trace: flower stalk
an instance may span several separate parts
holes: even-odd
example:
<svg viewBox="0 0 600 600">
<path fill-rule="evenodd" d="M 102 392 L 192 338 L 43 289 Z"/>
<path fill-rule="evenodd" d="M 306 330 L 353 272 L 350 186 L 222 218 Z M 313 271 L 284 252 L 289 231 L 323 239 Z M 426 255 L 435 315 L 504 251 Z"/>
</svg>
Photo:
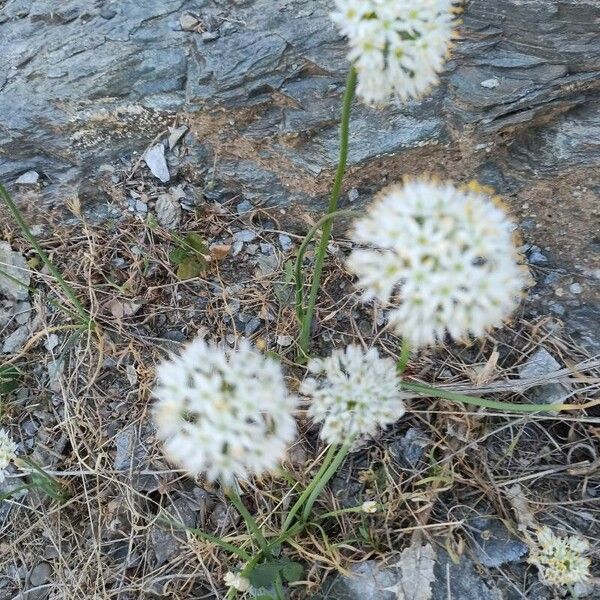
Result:
<svg viewBox="0 0 600 600">
<path fill-rule="evenodd" d="M 312 324 L 318 292 L 319 292 L 322 272 L 332 228 L 332 220 L 327 220 L 323 225 L 323 229 L 316 255 L 315 260 L 312 282 L 309 294 L 306 310 L 302 316 L 299 339 L 298 361 L 303 362 L 307 361 Z M 343 101 L 340 129 L 340 146 L 338 164 L 334 182 L 328 205 L 327 214 L 331 214 L 337 211 L 338 204 L 347 162 L 349 141 L 349 125 L 352 102 L 356 88 L 357 74 L 353 66 L 348 73 Z"/>
</svg>

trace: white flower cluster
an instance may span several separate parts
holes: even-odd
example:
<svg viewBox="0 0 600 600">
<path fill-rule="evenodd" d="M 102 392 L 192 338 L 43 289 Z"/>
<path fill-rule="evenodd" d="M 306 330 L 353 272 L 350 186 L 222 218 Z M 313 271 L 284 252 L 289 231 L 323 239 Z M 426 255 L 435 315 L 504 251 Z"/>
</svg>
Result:
<svg viewBox="0 0 600 600">
<path fill-rule="evenodd" d="M 376 429 L 392 423 L 399 419 L 405 412 L 399 389 L 399 379 L 394 361 L 388 358 L 380 358 L 376 349 L 372 348 L 365 353 L 360 346 L 350 345 L 344 350 L 334 350 L 331 356 L 321 359 L 311 359 L 308 364 L 308 371 L 317 377 L 306 377 L 300 388 L 301 393 L 313 399 L 308 413 L 315 421 L 323 424 L 320 435 L 327 443 L 343 443 L 354 436 L 375 433 Z"/>
<path fill-rule="evenodd" d="M 154 409 L 154 416 L 159 437 L 164 441 L 166 454 L 192 474 L 205 473 L 208 479 L 230 485 L 238 478 L 245 479 L 252 474 L 260 474 L 277 467 L 297 430 L 293 414 L 297 399 L 288 393 L 280 366 L 275 360 L 262 355 L 243 342 L 237 351 L 227 351 L 201 340 L 196 340 L 185 348 L 181 355 L 162 364 L 157 368 L 158 382 L 154 393 L 157 399 Z"/>
<path fill-rule="evenodd" d="M 537 566 L 543 579 L 549 584 L 558 586 L 569 585 L 586 582 L 589 578 L 590 559 L 582 555 L 590 548 L 587 541 L 577 536 L 561 537 L 555 534 L 549 527 L 545 526 L 537 532 L 537 545 L 533 546 L 530 551 L 529 562 Z"/>
<path fill-rule="evenodd" d="M 332 15 L 332 19 L 339 28 L 342 34 L 348 37 L 351 49 L 348 58 L 353 63 L 358 75 L 357 93 L 367 104 L 382 104 L 394 97 L 404 100 L 419 97 L 438 81 L 438 77 L 448 53 L 453 34 L 454 14 L 453 0 L 335 0 L 336 11 Z"/>
<path fill-rule="evenodd" d="M 226 586 L 234 589 L 241 592 L 245 592 L 249 590 L 251 586 L 250 582 L 247 578 L 242 576 L 238 573 L 227 572 L 224 577 L 224 582 Z"/>
<path fill-rule="evenodd" d="M 370 246 L 353 250 L 348 261 L 348 269 L 357 276 L 359 287 L 364 288 L 363 300 L 377 299 L 384 303 L 391 303 L 390 320 L 396 331 L 416 348 L 443 340 L 446 332 L 457 340 L 469 335 L 480 336 L 490 327 L 500 325 L 516 307 L 527 280 L 526 271 L 519 264 L 512 236 L 513 226 L 488 190 L 475 184 L 461 188 L 429 180 L 412 180 L 383 190 L 367 214 L 356 223 L 352 235 L 353 242 Z"/>
<path fill-rule="evenodd" d="M 5 471 L 8 466 L 16 457 L 17 444 L 13 442 L 8 434 L 4 429 L 0 429 L 0 484 L 5 480 Z"/>
</svg>

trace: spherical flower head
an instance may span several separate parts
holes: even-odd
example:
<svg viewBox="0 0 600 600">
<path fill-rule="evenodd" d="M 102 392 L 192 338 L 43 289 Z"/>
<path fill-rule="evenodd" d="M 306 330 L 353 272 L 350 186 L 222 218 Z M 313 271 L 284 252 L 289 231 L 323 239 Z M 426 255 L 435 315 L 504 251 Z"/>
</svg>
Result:
<svg viewBox="0 0 600 600">
<path fill-rule="evenodd" d="M 395 98 L 402 100 L 419 97 L 438 81 L 438 77 L 449 51 L 455 25 L 455 0 L 354 0 L 335 0 L 336 9 L 331 16 L 341 33 L 348 37 L 350 46 L 349 59 L 358 73 L 357 94 L 368 104 L 384 104 Z"/>
<path fill-rule="evenodd" d="M 548 527 L 543 527 L 537 533 L 537 543 L 530 548 L 529 562 L 536 565 L 540 571 L 541 578 L 549 585 L 559 586 L 574 585 L 578 583 L 585 583 L 589 578 L 590 559 L 582 555 L 590 548 L 587 541 L 577 536 L 562 537 L 557 535 Z"/>
<path fill-rule="evenodd" d="M 367 514 L 373 514 L 377 512 L 378 511 L 378 507 L 376 502 L 374 501 L 365 501 L 361 506 L 362 513 L 363 512 Z"/>
<path fill-rule="evenodd" d="M 246 342 L 242 342 L 237 351 L 228 351 L 202 340 L 196 340 L 185 348 L 181 355 L 163 363 L 157 369 L 158 380 L 154 394 L 157 399 L 154 409 L 154 417 L 159 437 L 163 440 L 166 454 L 193 475 L 204 473 L 209 480 L 231 485 L 235 480 L 270 471 L 278 465 L 295 436 L 296 428 L 293 412 L 296 406 L 296 399 L 288 393 L 279 363 L 258 353 Z"/>
<path fill-rule="evenodd" d="M 396 185 L 383 190 L 365 216 L 356 222 L 351 236 L 354 243 L 370 247 L 353 249 L 348 261 L 348 269 L 358 277 L 358 286 L 364 290 L 363 298 L 366 302 L 375 299 L 391 307 L 389 319 L 396 331 L 414 347 L 420 347 L 442 341 L 447 334 L 458 340 L 471 336 L 482 336 L 489 327 L 501 325 L 518 304 L 527 281 L 527 271 L 520 265 L 512 234 L 513 226 L 490 191 L 475 184 L 459 188 L 449 183 L 442 183 L 431 180 L 409 180 L 402 186 Z"/>
<path fill-rule="evenodd" d="M 5 471 L 11 461 L 15 460 L 16 456 L 17 444 L 12 441 L 8 434 L 4 429 L 0 429 L 0 483 L 5 480 Z"/>
<path fill-rule="evenodd" d="M 315 421 L 322 424 L 320 437 L 329 443 L 343 443 L 360 435 L 374 434 L 378 427 L 383 427 L 396 421 L 404 414 L 405 410 L 399 389 L 400 382 L 394 361 L 388 358 L 380 358 L 376 349 L 372 348 L 365 352 L 358 345 L 350 345 L 344 350 L 334 350 L 330 357 L 319 359 L 311 359 L 307 366 L 310 373 L 316 377 L 306 377 L 300 388 L 301 393 L 313 399 L 308 414 Z"/>
<path fill-rule="evenodd" d="M 227 572 L 224 577 L 224 582 L 226 586 L 234 589 L 240 592 L 245 592 L 249 590 L 251 586 L 250 581 L 246 578 L 242 576 L 238 573 Z"/>
</svg>

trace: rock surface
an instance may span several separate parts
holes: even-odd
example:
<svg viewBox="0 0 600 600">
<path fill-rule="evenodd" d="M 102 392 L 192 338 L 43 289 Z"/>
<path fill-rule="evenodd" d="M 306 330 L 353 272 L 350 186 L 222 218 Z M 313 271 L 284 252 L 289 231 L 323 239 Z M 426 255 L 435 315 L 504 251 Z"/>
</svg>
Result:
<svg viewBox="0 0 600 600">
<path fill-rule="evenodd" d="M 12 250 L 10 244 L 0 241 L 0 295 L 12 300 L 26 300 L 29 294 L 30 274 L 25 257 L 20 253 Z"/>
<path fill-rule="evenodd" d="M 167 164 L 172 180 L 177 178 L 177 166 L 187 164 L 203 171 L 204 180 L 255 203 L 300 207 L 287 213 L 288 220 L 301 219 L 303 211 L 322 209 L 336 159 L 339 104 L 346 70 L 346 45 L 327 18 L 331 0 L 280 0 L 159 0 L 110 2 L 97 0 L 9 0 L 3 4 L 0 22 L 0 175 L 20 200 L 42 206 L 59 205 L 76 191 L 83 209 L 102 201 L 94 181 L 102 164 L 140 157 L 159 137 L 165 144 L 176 113 L 189 129 L 185 137 L 188 153 L 180 156 L 168 149 Z M 596 0 L 467 0 L 459 37 L 439 87 L 421 101 L 381 112 L 356 104 L 352 113 L 350 167 L 344 196 L 367 201 L 375 189 L 406 174 L 428 170 L 461 180 L 473 177 L 493 186 L 510 201 L 527 239 L 547 260 L 535 265 L 538 280 L 556 268 L 576 277 L 565 288 L 568 299 L 542 298 L 541 312 L 554 311 L 592 352 L 597 352 L 599 263 L 600 121 L 600 42 L 597 34 L 600 6 Z M 37 185 L 16 186 L 17 179 L 32 170 L 40 174 Z"/>
</svg>

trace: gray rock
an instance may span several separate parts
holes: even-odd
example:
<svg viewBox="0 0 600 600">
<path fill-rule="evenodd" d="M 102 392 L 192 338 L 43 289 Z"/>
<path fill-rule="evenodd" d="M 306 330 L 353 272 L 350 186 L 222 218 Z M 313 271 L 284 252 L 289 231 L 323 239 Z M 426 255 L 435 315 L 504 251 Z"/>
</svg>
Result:
<svg viewBox="0 0 600 600">
<path fill-rule="evenodd" d="M 434 569 L 435 578 L 432 588 L 433 593 L 432 600 L 446 600 L 450 598 L 474 600 L 503 600 L 502 593 L 492 585 L 490 586 L 484 577 L 478 573 L 474 563 L 464 555 L 460 559 L 456 565 L 444 550 L 437 548 L 437 559 Z"/>
<path fill-rule="evenodd" d="M 39 175 L 36 171 L 30 170 L 25 173 L 18 178 L 15 183 L 19 185 L 32 185 L 37 184 L 39 179 Z"/>
<path fill-rule="evenodd" d="M 245 336 L 250 336 L 257 331 L 261 324 L 261 319 L 257 317 L 254 317 L 248 321 L 245 326 L 244 332 Z"/>
<path fill-rule="evenodd" d="M 355 564 L 350 567 L 351 576 L 347 577 L 339 575 L 333 578 L 331 582 L 325 584 L 321 594 L 322 600 L 396 600 L 396 593 L 384 590 L 393 586 L 398 582 L 398 569 L 383 567 L 380 562 L 375 560 L 370 560 Z"/>
<path fill-rule="evenodd" d="M 233 237 L 236 242 L 250 242 L 256 239 L 258 235 L 254 231 L 246 229 L 247 230 L 241 230 L 234 233 Z"/>
<path fill-rule="evenodd" d="M 574 338 L 586 348 L 591 355 L 595 355 L 600 354 L 600 306 L 588 303 L 570 311 L 566 320 L 566 325 L 569 332 Z"/>
<path fill-rule="evenodd" d="M 216 146 L 235 150 L 219 156 L 219 176 L 231 187 L 271 203 L 309 202 L 307 206 L 318 207 L 323 198 L 309 191 L 315 176 L 327 177 L 336 160 L 339 105 L 346 70 L 346 42 L 328 22 L 329 0 L 315 0 L 307 11 L 304 0 L 283 0 L 283 5 L 264 0 L 224 3 L 220 0 L 205 0 L 200 4 L 207 31 L 197 36 L 182 30 L 196 27 L 197 0 L 121 0 L 91 12 L 88 0 L 65 0 L 58 9 L 54 0 L 37 0 L 19 19 L 16 0 L 4 7 L 5 19 L 0 25 L 0 113 L 3 117 L 0 140 L 0 179 L 12 180 L 33 167 L 43 169 L 52 185 L 48 194 L 58 198 L 62 187 L 74 188 L 102 162 L 111 162 L 149 142 L 170 124 L 172 111 L 186 109 L 206 115 L 216 107 L 224 117 L 203 119 L 196 136 L 209 161 Z M 460 40 L 439 87 L 421 101 L 379 112 L 357 104 L 353 110 L 351 165 L 362 165 L 374 159 L 445 144 L 451 149 L 459 135 L 471 149 L 488 142 L 500 131 L 504 139 L 494 141 L 506 149 L 505 167 L 517 173 L 552 173 L 572 167 L 599 165 L 600 150 L 595 142 L 600 113 L 596 97 L 600 48 L 595 27 L 600 10 L 595 0 L 572 1 L 560 6 L 548 1 L 523 3 L 518 0 L 473 0 L 466 5 Z M 228 111 L 255 110 L 257 118 L 240 120 L 230 127 Z M 440 164 L 434 153 L 426 160 L 430 171 Z M 242 136 L 244 148 L 234 142 Z"/>
<path fill-rule="evenodd" d="M 0 294 L 14 300 L 26 300 L 28 297 L 30 281 L 29 269 L 24 256 L 18 252 L 12 250 L 10 246 L 7 242 L 0 241 Z"/>
<path fill-rule="evenodd" d="M 399 582 L 400 570 L 396 567 L 385 567 L 377 560 L 369 560 L 350 566 L 352 577 L 338 575 L 325 584 L 319 596 L 320 600 L 397 600 L 397 595 L 385 588 L 392 588 Z M 450 598 L 476 600 L 504 600 L 499 590 L 489 586 L 482 576 L 477 573 L 474 563 L 465 556 L 461 557 L 459 563 L 455 564 L 444 550 L 436 548 L 437 558 L 434 568 L 435 579 L 432 585 L 432 600 L 446 600 Z"/>
<path fill-rule="evenodd" d="M 156 177 L 164 183 L 168 182 L 170 178 L 169 170 L 166 161 L 164 151 L 165 150 L 163 144 L 157 144 L 148 150 L 144 155 L 144 160 L 152 173 Z"/>
<path fill-rule="evenodd" d="M 561 365 L 556 360 L 546 349 L 542 347 L 529 357 L 525 363 L 519 368 L 519 373 L 522 378 L 534 378 L 543 377 L 551 374 L 561 369 Z M 560 383 L 547 383 L 532 388 L 527 391 L 527 395 L 533 403 L 555 404 L 563 402 L 570 392 L 571 387 Z"/>
<path fill-rule="evenodd" d="M 472 553 L 477 561 L 487 567 L 498 567 L 506 563 L 517 561 L 528 552 L 528 546 L 521 540 L 511 535 L 505 526 L 497 519 L 482 518 L 470 519 L 468 524 L 471 529 L 475 544 L 470 548 Z"/>
<path fill-rule="evenodd" d="M 243 201 L 238 204 L 237 203 L 236 210 L 238 214 L 242 214 L 249 211 L 253 209 L 253 207 L 251 203 L 247 200 L 243 200 Z"/>
<path fill-rule="evenodd" d="M 169 149 L 172 150 L 176 146 L 186 133 L 188 130 L 187 126 L 184 125 L 177 128 L 170 128 L 170 132 L 168 140 Z"/>
<path fill-rule="evenodd" d="M 420 465 L 426 449 L 432 442 L 428 435 L 421 430 L 414 428 L 410 428 L 400 439 L 391 443 L 389 448 L 393 458 L 403 468 L 415 469 Z"/>
<path fill-rule="evenodd" d="M 29 338 L 30 334 L 30 329 L 28 325 L 23 325 L 14 330 L 4 341 L 2 348 L 2 354 L 13 354 L 17 352 L 22 348 Z"/>
<path fill-rule="evenodd" d="M 156 568 L 161 566 L 176 556 L 181 552 L 181 543 L 185 540 L 186 534 L 182 531 L 170 530 L 167 525 L 153 525 L 150 531 L 150 546 L 154 553 Z M 190 505 L 187 499 L 183 498 L 178 498 L 171 505 L 169 512 L 173 520 L 182 525 L 189 527 L 195 527 L 196 520 L 196 516 L 195 512 Z"/>
<path fill-rule="evenodd" d="M 283 251 L 285 252 L 289 251 L 293 248 L 293 244 L 292 240 L 288 235 L 284 234 L 279 234 L 278 239 Z"/>
<path fill-rule="evenodd" d="M 40 586 L 46 583 L 51 580 L 52 573 L 52 569 L 50 564 L 46 562 L 42 562 L 34 566 L 29 576 L 29 582 L 32 587 Z"/>
<path fill-rule="evenodd" d="M 543 264 L 548 262 L 548 258 L 543 254 L 537 246 L 532 246 L 530 250 L 528 255 L 528 259 L 530 263 L 536 265 Z"/>
<path fill-rule="evenodd" d="M 194 31 L 197 26 L 199 25 L 199 21 L 196 17 L 189 13 L 183 13 L 180 17 L 180 24 L 183 31 Z"/>
<path fill-rule="evenodd" d="M 178 201 L 170 194 L 160 194 L 156 202 L 156 215 L 158 223 L 167 229 L 175 229 L 179 226 L 181 219 L 181 214 L 182 210 Z"/>
<path fill-rule="evenodd" d="M 29 322 L 31 315 L 32 307 L 30 303 L 25 301 L 26 302 L 20 302 L 15 308 L 15 319 L 18 325 L 23 325 Z"/>
<path fill-rule="evenodd" d="M 572 294 L 577 295 L 578 295 L 582 293 L 582 286 L 578 283 L 574 283 L 569 286 L 569 290 Z"/>
</svg>

